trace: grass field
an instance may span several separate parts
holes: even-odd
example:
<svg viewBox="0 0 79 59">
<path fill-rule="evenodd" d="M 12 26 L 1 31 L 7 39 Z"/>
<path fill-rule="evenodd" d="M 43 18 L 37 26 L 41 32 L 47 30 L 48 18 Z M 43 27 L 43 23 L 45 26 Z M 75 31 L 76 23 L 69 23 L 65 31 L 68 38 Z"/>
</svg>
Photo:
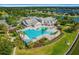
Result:
<svg viewBox="0 0 79 59">
<path fill-rule="evenodd" d="M 76 32 L 68 33 L 64 32 L 64 35 L 59 39 L 57 41 L 42 47 L 35 48 L 29 49 L 18 49 L 17 47 L 16 52 L 16 54 L 21 55 L 27 54 L 32 55 L 44 55 L 42 54 L 49 55 L 62 55 L 66 52 L 74 40 L 74 39 L 76 36 L 78 32 Z M 64 42 L 67 40 L 70 44 L 70 45 L 68 45 Z"/>
<path fill-rule="evenodd" d="M 73 49 L 72 50 L 71 56 L 72 55 L 79 55 L 79 37 L 78 40 L 75 45 Z"/>
</svg>

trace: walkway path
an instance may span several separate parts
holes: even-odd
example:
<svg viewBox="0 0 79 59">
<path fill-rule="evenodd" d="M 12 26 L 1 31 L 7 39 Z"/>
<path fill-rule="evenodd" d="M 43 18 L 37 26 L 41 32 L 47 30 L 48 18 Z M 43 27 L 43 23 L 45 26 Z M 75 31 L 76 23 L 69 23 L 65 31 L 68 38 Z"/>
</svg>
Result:
<svg viewBox="0 0 79 59">
<path fill-rule="evenodd" d="M 13 52 L 12 56 L 13 55 L 17 54 L 16 53 L 16 47 L 14 47 Z"/>
</svg>

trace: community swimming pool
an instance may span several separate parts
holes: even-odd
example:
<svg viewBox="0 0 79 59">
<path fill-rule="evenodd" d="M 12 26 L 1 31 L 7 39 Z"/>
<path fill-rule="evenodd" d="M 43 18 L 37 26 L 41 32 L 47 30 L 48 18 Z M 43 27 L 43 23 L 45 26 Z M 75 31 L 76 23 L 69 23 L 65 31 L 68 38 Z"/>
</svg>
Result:
<svg viewBox="0 0 79 59">
<path fill-rule="evenodd" d="M 52 31 L 48 29 L 44 28 L 42 29 L 35 29 L 37 30 L 33 29 L 27 29 L 22 32 L 30 38 L 30 39 L 34 39 L 39 36 L 46 34 L 50 34 L 55 32 L 56 31 L 52 29 Z"/>
<path fill-rule="evenodd" d="M 22 32 L 29 37 L 31 39 L 35 39 L 35 38 L 44 34 L 48 34 L 48 32 L 40 30 L 29 29 Z"/>
<path fill-rule="evenodd" d="M 41 27 L 37 29 L 26 29 L 22 31 L 23 33 L 29 37 L 28 42 L 26 37 L 26 41 L 25 39 L 26 43 L 27 43 L 34 39 L 38 39 L 36 38 L 39 37 L 45 34 L 47 34 L 51 35 L 51 33 L 55 33 L 56 31 L 53 29 L 49 29 L 45 27 Z"/>
</svg>

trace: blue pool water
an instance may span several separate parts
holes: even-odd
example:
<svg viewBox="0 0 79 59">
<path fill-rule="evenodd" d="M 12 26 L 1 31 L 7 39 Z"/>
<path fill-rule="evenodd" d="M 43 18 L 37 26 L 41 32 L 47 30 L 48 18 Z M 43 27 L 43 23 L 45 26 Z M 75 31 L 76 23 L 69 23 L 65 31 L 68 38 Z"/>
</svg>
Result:
<svg viewBox="0 0 79 59">
<path fill-rule="evenodd" d="M 35 38 L 44 34 L 50 34 L 48 32 L 40 30 L 29 29 L 22 32 L 24 33 L 24 34 L 28 36 L 31 40 Z"/>
</svg>

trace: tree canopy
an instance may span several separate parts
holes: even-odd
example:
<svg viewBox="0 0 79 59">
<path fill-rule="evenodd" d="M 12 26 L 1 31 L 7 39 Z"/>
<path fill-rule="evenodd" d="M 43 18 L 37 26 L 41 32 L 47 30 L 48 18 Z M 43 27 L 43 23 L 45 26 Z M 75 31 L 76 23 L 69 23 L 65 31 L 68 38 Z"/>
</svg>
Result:
<svg viewBox="0 0 79 59">
<path fill-rule="evenodd" d="M 13 47 L 13 43 L 8 39 L 0 35 L 0 55 L 10 55 L 12 53 Z"/>
</svg>

